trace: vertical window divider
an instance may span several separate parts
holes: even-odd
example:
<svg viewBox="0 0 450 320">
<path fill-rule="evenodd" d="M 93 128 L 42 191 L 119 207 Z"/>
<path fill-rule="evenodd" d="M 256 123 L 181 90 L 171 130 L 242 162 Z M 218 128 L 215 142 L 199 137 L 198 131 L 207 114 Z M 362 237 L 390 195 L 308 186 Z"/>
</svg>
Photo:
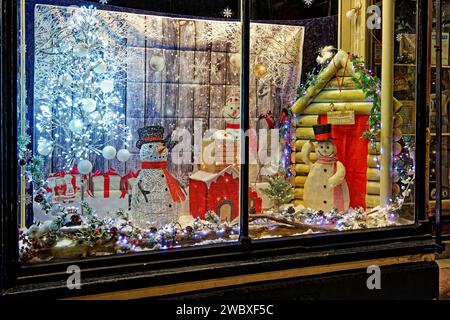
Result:
<svg viewBox="0 0 450 320">
<path fill-rule="evenodd" d="M 240 224 L 240 233 L 239 240 L 242 246 L 248 249 L 251 243 L 251 239 L 249 236 L 248 194 L 249 180 L 249 138 L 246 134 L 250 126 L 249 115 L 250 117 L 250 101 L 249 97 L 250 87 L 250 12 L 250 0 L 240 0 L 241 42 L 241 94 L 240 101 L 241 105 L 240 112 L 241 125 L 240 154 L 240 202 L 239 206 Z"/>
<path fill-rule="evenodd" d="M 441 227 L 442 197 L 442 164 L 443 160 L 442 153 L 442 4 L 441 0 L 436 0 L 436 44 L 435 48 L 436 52 L 436 118 L 435 122 L 436 130 L 436 166 L 435 170 L 436 178 L 436 206 L 435 219 L 436 225 L 435 229 L 436 237 L 436 241 L 439 251 L 442 246 L 441 231 Z"/>
<path fill-rule="evenodd" d="M 17 162 L 17 92 L 18 34 L 19 4 L 15 1 L 0 1 L 1 12 L 0 27 L 0 97 L 1 101 L 0 106 L 0 188 L 0 239 L 1 243 L 0 250 L 0 294 L 15 284 L 18 268 L 18 219 L 17 215 L 18 187 L 17 175 L 18 171 Z"/>
<path fill-rule="evenodd" d="M 428 52 L 429 48 L 428 39 L 429 34 L 428 27 L 428 9 L 429 0 L 417 0 L 417 42 L 416 46 L 417 50 L 416 65 L 416 139 L 416 148 L 420 152 L 416 152 L 415 167 L 415 192 L 414 196 L 415 202 L 415 222 L 417 227 L 421 221 L 426 220 L 426 208 L 425 201 L 428 201 L 425 196 L 426 192 L 426 163 L 428 160 L 425 153 L 426 145 L 426 139 L 427 121 L 429 105 L 428 92 Z"/>
</svg>

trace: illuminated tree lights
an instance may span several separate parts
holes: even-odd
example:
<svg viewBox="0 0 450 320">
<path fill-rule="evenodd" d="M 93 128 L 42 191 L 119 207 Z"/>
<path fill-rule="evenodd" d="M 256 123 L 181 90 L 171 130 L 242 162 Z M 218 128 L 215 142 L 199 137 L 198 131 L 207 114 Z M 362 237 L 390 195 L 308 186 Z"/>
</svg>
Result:
<svg viewBox="0 0 450 320">
<path fill-rule="evenodd" d="M 55 43 L 48 55 L 57 56 L 58 63 L 52 67 L 52 72 L 47 73 L 48 78 L 38 92 L 36 122 L 38 137 L 37 151 L 43 156 L 56 156 L 64 159 L 66 169 L 70 168 L 80 160 L 94 160 L 95 156 L 101 154 L 104 147 L 117 142 L 122 142 L 126 147 L 131 139 L 130 131 L 126 125 L 123 106 L 119 89 L 125 62 L 118 58 L 118 53 L 121 49 L 120 43 L 115 46 L 102 35 L 102 26 L 97 11 L 93 8 L 74 9 L 69 21 L 65 39 Z"/>
</svg>

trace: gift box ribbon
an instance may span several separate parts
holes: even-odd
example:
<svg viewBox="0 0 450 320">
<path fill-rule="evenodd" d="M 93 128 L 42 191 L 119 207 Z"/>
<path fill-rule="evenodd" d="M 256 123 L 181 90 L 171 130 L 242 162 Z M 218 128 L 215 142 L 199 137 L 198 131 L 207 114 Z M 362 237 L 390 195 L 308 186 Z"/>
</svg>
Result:
<svg viewBox="0 0 450 320">
<path fill-rule="evenodd" d="M 104 178 L 103 183 L 104 181 L 104 188 L 103 190 L 104 194 L 104 198 L 109 198 L 110 196 L 110 176 L 119 176 L 119 174 L 112 168 L 111 168 L 106 172 L 102 172 L 98 170 L 93 173 L 92 178 L 98 177 L 102 177 Z"/>
<path fill-rule="evenodd" d="M 131 172 L 121 178 L 120 184 L 120 188 L 122 192 L 120 198 L 125 198 L 128 192 L 128 188 L 129 180 L 137 177 L 139 172 L 139 171 L 137 172 Z"/>
</svg>

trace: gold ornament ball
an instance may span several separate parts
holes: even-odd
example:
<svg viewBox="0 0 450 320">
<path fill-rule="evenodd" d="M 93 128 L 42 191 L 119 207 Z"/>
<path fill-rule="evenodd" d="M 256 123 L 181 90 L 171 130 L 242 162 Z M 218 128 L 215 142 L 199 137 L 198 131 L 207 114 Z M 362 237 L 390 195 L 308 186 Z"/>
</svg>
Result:
<svg viewBox="0 0 450 320">
<path fill-rule="evenodd" d="M 395 128 L 393 131 L 394 141 L 397 142 L 402 139 L 403 135 L 401 130 L 399 128 Z"/>
<path fill-rule="evenodd" d="M 402 149 L 402 147 L 400 143 L 396 142 L 393 145 L 393 154 L 395 155 L 399 155 L 401 153 Z"/>
<path fill-rule="evenodd" d="M 399 115 L 398 114 L 394 116 L 394 128 L 397 128 L 402 126 L 403 124 L 403 118 Z"/>
<path fill-rule="evenodd" d="M 268 73 L 268 71 L 266 67 L 262 64 L 256 64 L 253 70 L 253 72 L 256 78 L 264 78 Z"/>
</svg>

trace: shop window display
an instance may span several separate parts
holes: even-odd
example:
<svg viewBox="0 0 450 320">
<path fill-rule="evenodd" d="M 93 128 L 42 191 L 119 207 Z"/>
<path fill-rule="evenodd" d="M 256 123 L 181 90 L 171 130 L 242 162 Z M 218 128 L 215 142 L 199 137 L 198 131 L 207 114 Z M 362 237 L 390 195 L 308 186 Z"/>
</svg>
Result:
<svg viewBox="0 0 450 320">
<path fill-rule="evenodd" d="M 237 241 L 239 236 L 240 120 L 240 23 L 233 21 L 215 21 L 185 17 L 179 18 L 101 9 L 90 6 L 64 6 L 39 1 L 26 7 L 25 24 L 34 28 L 22 39 L 23 45 L 34 50 L 22 51 L 21 82 L 22 86 L 19 123 L 20 195 L 20 258 L 23 263 L 30 264 L 143 251 L 167 250 L 175 248 Z M 271 90 L 283 90 L 287 82 L 298 83 L 301 73 L 301 54 L 304 27 L 289 25 L 265 24 L 252 24 L 254 51 L 250 55 L 262 84 L 254 88 L 267 104 L 276 103 L 280 95 Z M 262 191 L 250 186 L 247 192 L 257 213 L 262 214 Z M 271 115 L 267 109 L 263 123 L 270 123 Z"/>
<path fill-rule="evenodd" d="M 409 16 L 405 12 L 415 12 L 415 3 L 395 3 L 395 26 L 393 38 L 394 68 L 392 107 L 382 106 L 381 59 L 381 28 L 358 27 L 362 8 L 350 2 L 346 15 L 340 23 L 343 29 L 347 22 L 354 32 L 347 46 L 356 52 L 338 49 L 333 45 L 323 44 L 315 53 L 304 56 L 304 60 L 314 60 L 315 65 L 304 71 L 305 75 L 276 125 L 280 132 L 281 159 L 279 172 L 292 186 L 291 193 L 279 203 L 264 211 L 262 218 L 255 215 L 250 217 L 250 231 L 255 239 L 268 237 L 293 236 L 321 233 L 383 228 L 413 224 L 415 167 L 415 72 L 403 73 L 415 60 L 415 15 Z M 263 178 L 255 181 L 254 185 L 266 185 L 272 193 L 283 195 L 272 183 L 280 178 Z M 358 45 L 362 37 L 370 49 L 366 51 Z M 383 113 L 386 119 L 392 119 L 392 125 L 382 124 Z M 364 58 L 358 57 L 356 53 L 362 54 Z"/>
<path fill-rule="evenodd" d="M 389 111 L 381 104 L 381 83 L 377 71 L 350 51 L 337 49 L 332 36 L 324 36 L 320 44 L 309 43 L 306 22 L 283 23 L 257 22 L 251 24 L 250 51 L 250 107 L 244 111 L 241 102 L 241 24 L 236 21 L 199 19 L 192 17 L 177 17 L 91 6 L 68 6 L 36 2 L 25 9 L 26 33 L 22 40 L 20 80 L 19 131 L 20 238 L 19 245 L 21 263 L 30 264 L 139 252 L 161 251 L 238 242 L 241 230 L 241 202 L 244 197 L 248 200 L 249 234 L 252 239 L 292 236 L 407 225 L 414 224 L 411 207 L 414 182 L 414 136 L 403 132 L 402 102 L 394 98 Z M 392 115 L 393 125 L 388 130 L 381 124 L 382 112 Z M 249 185 L 244 188 L 240 185 L 243 166 L 248 173 Z M 244 117 L 250 118 L 250 131 L 242 133 L 241 124 Z M 251 162 L 242 164 L 243 147 L 247 144 Z M 388 191 L 381 188 L 387 172 L 392 181 Z M 385 132 L 392 132 L 387 141 Z"/>
</svg>

